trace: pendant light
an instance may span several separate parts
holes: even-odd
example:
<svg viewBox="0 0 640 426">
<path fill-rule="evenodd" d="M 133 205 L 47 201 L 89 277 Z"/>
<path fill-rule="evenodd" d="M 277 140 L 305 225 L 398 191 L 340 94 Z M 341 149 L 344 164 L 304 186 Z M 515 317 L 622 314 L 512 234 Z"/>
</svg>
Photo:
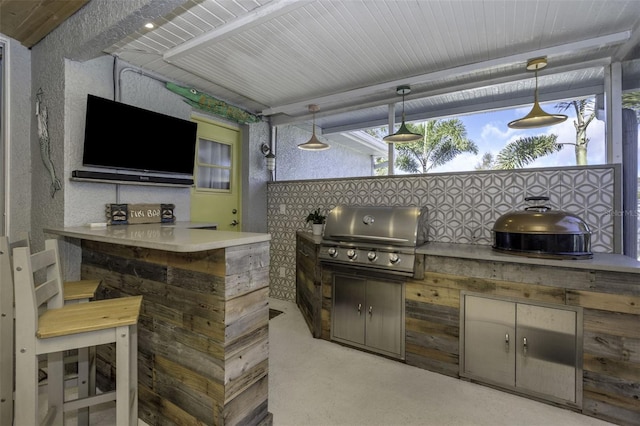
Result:
<svg viewBox="0 0 640 426">
<path fill-rule="evenodd" d="M 528 61 L 526 69 L 535 72 L 535 81 L 534 104 L 530 112 L 525 117 L 513 121 L 508 124 L 508 128 L 520 129 L 524 129 L 554 125 L 563 122 L 567 119 L 567 115 L 561 114 L 550 114 L 542 110 L 538 102 L 538 85 L 537 72 L 547 66 L 547 62 L 546 58 L 536 58 Z"/>
<path fill-rule="evenodd" d="M 317 139 L 315 132 L 315 114 L 319 109 L 318 105 L 312 104 L 308 106 L 309 111 L 313 113 L 313 120 L 312 135 L 310 139 L 306 142 L 298 145 L 298 148 L 303 150 L 318 151 L 330 149 L 330 145 L 324 143 Z"/>
<path fill-rule="evenodd" d="M 396 133 L 388 135 L 382 139 L 387 143 L 404 142 L 410 142 L 415 141 L 424 137 L 421 134 L 413 133 L 406 127 L 405 120 L 404 102 L 404 98 L 406 94 L 410 93 L 410 88 L 407 84 L 403 86 L 398 86 L 396 90 L 397 94 L 402 96 L 402 122 L 400 127 Z"/>
</svg>

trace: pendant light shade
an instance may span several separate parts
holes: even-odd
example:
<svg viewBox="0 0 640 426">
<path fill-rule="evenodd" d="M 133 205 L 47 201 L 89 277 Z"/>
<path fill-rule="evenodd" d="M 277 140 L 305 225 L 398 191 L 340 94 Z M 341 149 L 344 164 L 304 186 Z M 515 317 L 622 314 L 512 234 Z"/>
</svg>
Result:
<svg viewBox="0 0 640 426">
<path fill-rule="evenodd" d="M 513 121 L 508 124 L 508 128 L 520 129 L 524 129 L 549 126 L 561 123 L 567 119 L 567 115 L 561 114 L 550 114 L 542 110 L 538 102 L 538 88 L 537 71 L 546 67 L 547 66 L 547 62 L 546 58 L 537 58 L 528 61 L 526 70 L 535 71 L 535 80 L 534 103 L 530 112 L 524 117 Z"/>
<path fill-rule="evenodd" d="M 326 150 L 330 148 L 330 145 L 324 143 L 317 139 L 315 132 L 315 114 L 319 109 L 318 105 L 311 104 L 313 105 L 309 105 L 309 111 L 313 113 L 313 120 L 312 135 L 310 139 L 306 142 L 298 145 L 298 149 L 316 151 Z"/>
<path fill-rule="evenodd" d="M 404 98 L 406 94 L 410 93 L 410 86 L 398 86 L 396 90 L 397 94 L 402 96 L 402 122 L 400 127 L 396 133 L 387 135 L 383 140 L 388 143 L 403 142 L 408 142 L 415 141 L 423 137 L 421 134 L 413 133 L 408 129 L 405 123 Z"/>
</svg>

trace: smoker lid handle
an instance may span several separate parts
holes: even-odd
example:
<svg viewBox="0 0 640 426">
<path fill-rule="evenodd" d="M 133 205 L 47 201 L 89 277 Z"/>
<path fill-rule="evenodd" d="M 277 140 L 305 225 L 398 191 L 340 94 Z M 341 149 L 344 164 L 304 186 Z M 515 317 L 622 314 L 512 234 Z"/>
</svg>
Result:
<svg viewBox="0 0 640 426">
<path fill-rule="evenodd" d="M 377 241 L 384 242 L 405 243 L 409 243 L 408 239 L 388 237 L 378 236 L 373 236 L 354 234 L 331 234 L 329 237 L 333 239 L 356 240 Z"/>
</svg>

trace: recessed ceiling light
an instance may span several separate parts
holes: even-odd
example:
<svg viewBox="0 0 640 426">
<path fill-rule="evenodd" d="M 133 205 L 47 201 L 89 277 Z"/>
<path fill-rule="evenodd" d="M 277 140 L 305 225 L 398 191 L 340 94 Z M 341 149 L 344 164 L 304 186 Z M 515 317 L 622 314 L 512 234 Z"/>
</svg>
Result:
<svg viewBox="0 0 640 426">
<path fill-rule="evenodd" d="M 155 27 L 153 23 L 147 23 L 143 26 L 148 29 L 153 29 Z"/>
</svg>

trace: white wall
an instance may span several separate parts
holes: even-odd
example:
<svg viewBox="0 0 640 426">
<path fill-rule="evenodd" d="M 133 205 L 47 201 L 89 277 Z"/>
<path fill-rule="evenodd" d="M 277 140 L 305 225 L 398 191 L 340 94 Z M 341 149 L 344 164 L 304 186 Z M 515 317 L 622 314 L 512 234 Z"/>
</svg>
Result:
<svg viewBox="0 0 640 426">
<path fill-rule="evenodd" d="M 277 129 L 276 159 L 276 181 L 290 180 L 334 178 L 344 177 L 367 176 L 372 176 L 372 161 L 370 156 L 357 153 L 343 146 L 332 145 L 330 149 L 318 152 L 301 150 L 296 146 L 309 140 L 311 132 L 296 126 L 285 126 Z M 323 142 L 331 144 L 316 133 L 317 137 Z"/>
<path fill-rule="evenodd" d="M 77 182 L 67 180 L 73 170 L 85 169 L 82 165 L 85 114 L 87 93 L 113 100 L 114 84 L 113 71 L 115 58 L 108 56 L 81 63 L 67 60 L 65 66 L 66 96 L 65 109 L 65 152 L 64 164 L 65 176 L 64 226 L 78 226 L 90 222 L 105 222 L 105 203 L 172 203 L 176 205 L 174 213 L 179 221 L 190 220 L 190 188 L 180 188 L 128 185 L 119 185 L 108 183 Z M 182 101 L 181 97 L 164 88 L 164 83 L 138 73 L 127 71 L 121 73 L 117 70 L 116 75 L 121 75 L 121 102 L 188 120 L 191 115 L 191 107 Z M 116 70 L 129 68 L 128 64 L 118 60 Z M 159 152 L 151 155 L 171 155 L 171 152 Z M 118 126 L 118 122 L 113 122 L 112 126 Z M 129 129 L 122 128 L 123 133 Z"/>
</svg>

